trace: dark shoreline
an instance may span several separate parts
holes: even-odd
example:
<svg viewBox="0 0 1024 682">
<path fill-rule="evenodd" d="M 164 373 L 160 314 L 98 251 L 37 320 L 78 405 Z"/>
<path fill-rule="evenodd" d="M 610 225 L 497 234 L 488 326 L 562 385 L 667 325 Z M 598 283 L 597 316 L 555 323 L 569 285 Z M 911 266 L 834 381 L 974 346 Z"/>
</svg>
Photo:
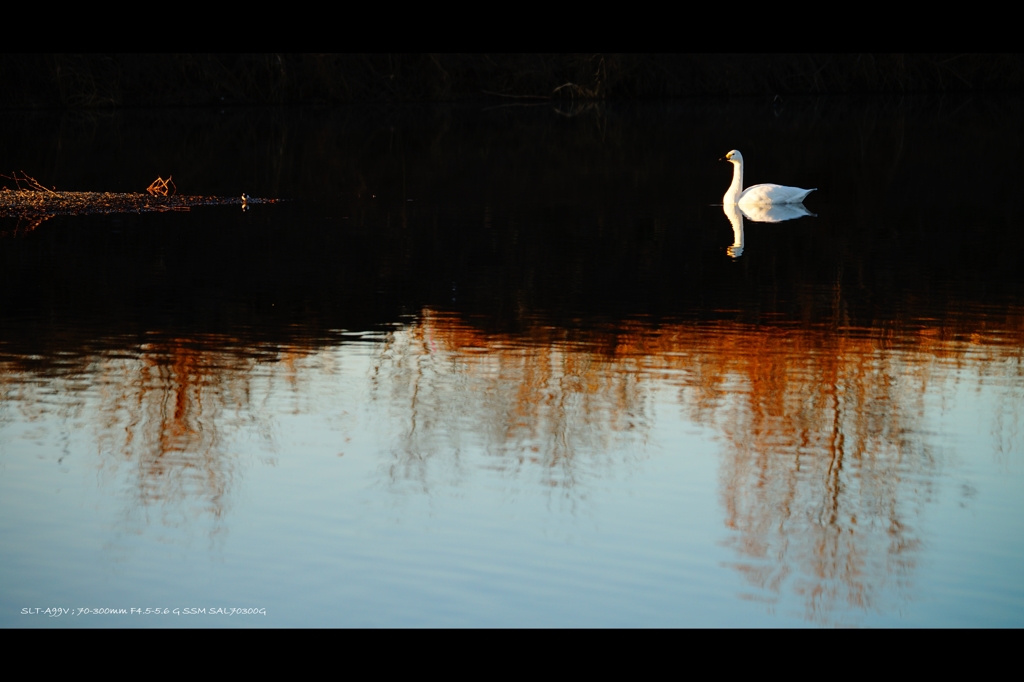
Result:
<svg viewBox="0 0 1024 682">
<path fill-rule="evenodd" d="M 703 96 L 879 94 L 883 93 L 1018 92 L 1024 89 L 1024 56 L 1017 54 L 754 54 L 680 55 L 580 54 L 361 54 L 333 55 L 266 54 L 0 54 L 0 109 L 83 109 L 141 107 L 364 103 L 371 102 L 448 102 L 472 100 L 604 100 L 625 101 Z"/>
</svg>

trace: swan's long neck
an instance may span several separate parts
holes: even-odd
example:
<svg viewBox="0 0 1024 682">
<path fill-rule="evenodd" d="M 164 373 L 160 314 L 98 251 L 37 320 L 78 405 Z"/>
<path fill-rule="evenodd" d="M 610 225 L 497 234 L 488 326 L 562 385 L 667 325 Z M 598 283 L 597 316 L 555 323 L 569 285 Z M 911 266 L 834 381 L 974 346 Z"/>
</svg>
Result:
<svg viewBox="0 0 1024 682">
<path fill-rule="evenodd" d="M 723 198 L 723 204 L 735 204 L 739 195 L 742 191 L 743 185 L 743 164 L 740 160 L 739 162 L 733 162 L 734 170 L 732 182 Z"/>
</svg>

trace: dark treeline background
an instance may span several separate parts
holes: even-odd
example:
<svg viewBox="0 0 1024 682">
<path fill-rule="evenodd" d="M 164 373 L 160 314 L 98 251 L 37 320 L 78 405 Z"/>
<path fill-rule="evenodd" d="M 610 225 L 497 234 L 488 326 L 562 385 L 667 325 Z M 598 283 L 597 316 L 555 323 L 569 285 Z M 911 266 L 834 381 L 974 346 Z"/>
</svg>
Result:
<svg viewBox="0 0 1024 682">
<path fill-rule="evenodd" d="M 1024 84 L 1024 54 L 777 54 L 767 55 L 471 54 L 6 54 L 0 56 L 0 108 L 63 108 L 285 104 L 390 101 L 442 101 L 501 96 L 599 99 L 643 99 L 701 95 L 762 95 L 1020 90 Z"/>
</svg>

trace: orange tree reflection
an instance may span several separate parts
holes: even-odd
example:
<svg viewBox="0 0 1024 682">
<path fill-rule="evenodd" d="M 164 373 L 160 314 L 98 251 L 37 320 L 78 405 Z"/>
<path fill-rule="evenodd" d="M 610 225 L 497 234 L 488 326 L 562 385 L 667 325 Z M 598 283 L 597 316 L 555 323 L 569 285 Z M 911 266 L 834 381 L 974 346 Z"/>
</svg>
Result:
<svg viewBox="0 0 1024 682">
<path fill-rule="evenodd" d="M 958 380 L 965 369 L 984 382 L 989 375 L 1020 388 L 1024 321 L 1019 313 L 987 322 L 951 317 L 940 324 L 906 323 L 883 329 L 846 329 L 825 325 L 755 325 L 729 322 L 651 325 L 634 322 L 575 332 L 539 326 L 517 334 L 488 334 L 456 316 L 426 310 L 417 323 L 390 336 L 375 370 L 378 394 L 397 407 L 404 426 L 392 455 L 391 476 L 429 483 L 429 463 L 445 452 L 457 463 L 469 437 L 493 456 L 495 467 L 517 470 L 528 464 L 540 465 L 549 484 L 572 489 L 582 472 L 592 472 L 615 446 L 648 438 L 656 386 L 674 385 L 686 419 L 713 428 L 722 442 L 721 494 L 729 540 L 739 556 L 735 565 L 756 589 L 751 598 L 773 603 L 782 592 L 801 595 L 808 619 L 826 621 L 841 608 L 878 609 L 893 596 L 904 599 L 921 542 L 918 517 L 930 496 L 943 453 L 928 432 L 925 409 L 930 387 Z"/>
</svg>

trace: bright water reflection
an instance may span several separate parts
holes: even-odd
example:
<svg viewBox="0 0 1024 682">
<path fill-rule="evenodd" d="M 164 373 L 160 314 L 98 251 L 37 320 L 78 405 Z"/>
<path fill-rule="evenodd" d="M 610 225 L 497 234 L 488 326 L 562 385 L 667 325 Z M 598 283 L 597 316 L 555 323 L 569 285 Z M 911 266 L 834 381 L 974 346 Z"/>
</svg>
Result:
<svg viewBox="0 0 1024 682">
<path fill-rule="evenodd" d="M 737 204 L 723 204 L 723 212 L 730 222 L 733 232 L 733 244 L 726 249 L 728 255 L 734 258 L 739 258 L 743 253 L 745 241 L 744 222 L 744 217 L 755 222 L 778 223 L 806 216 L 813 215 L 801 204 L 759 205 L 749 205 L 742 208 Z"/>
<path fill-rule="evenodd" d="M 795 219 L 805 216 L 812 215 L 803 204 L 783 204 L 779 205 L 747 205 L 742 207 L 736 206 L 743 215 L 748 219 L 756 222 L 777 223 Z"/>
<path fill-rule="evenodd" d="M 1020 623 L 1020 586 L 1016 571 L 991 575 L 983 605 L 966 605 L 942 583 L 956 578 L 940 562 L 937 519 L 953 513 L 981 534 L 1001 534 L 1019 526 L 1020 496 L 1002 497 L 993 475 L 1020 483 L 1022 446 L 1018 431 L 1024 386 L 1024 318 L 1018 310 L 978 332 L 979 319 L 885 330 L 709 323 L 650 324 L 642 320 L 574 332 L 538 324 L 519 334 L 488 333 L 458 315 L 429 310 L 374 342 L 346 343 L 314 352 L 276 348 L 239 350 L 230 338 L 154 338 L 126 353 L 104 353 L 40 374 L 8 360 L 0 368 L 5 499 L 5 609 L 37 603 L 56 592 L 75 605 L 95 605 L 92 591 L 58 588 L 84 561 L 154 572 L 171 585 L 160 597 L 181 606 L 223 599 L 233 575 L 250 575 L 245 595 L 279 616 L 270 623 L 643 623 L 757 622 L 765 615 L 824 623 L 887 622 L 889 617 L 927 624 L 928 605 L 937 602 L 973 622 Z M 65 557 L 63 570 L 33 564 L 35 534 L 51 524 L 67 524 L 66 509 L 43 484 L 29 508 L 40 516 L 13 526 L 19 471 L 50 470 L 77 473 L 78 512 L 100 524 L 103 551 Z M 222 557 L 212 565 L 195 557 L 174 569 L 151 565 L 150 551 L 167 560 L 168 547 L 193 545 L 200 527 Z M 309 565 L 356 584 L 365 613 L 349 611 L 350 592 L 310 587 Z M 533 604 L 526 615 L 499 599 L 498 612 L 473 612 L 473 593 L 514 595 Z M 336 539 L 347 537 L 350 551 L 393 565 L 371 580 L 350 555 L 338 564 Z M 281 467 L 283 458 L 299 468 L 257 493 L 246 479 Z M 395 531 L 407 523 L 440 543 L 428 557 L 415 557 L 424 547 Z M 272 532 L 246 531 L 253 502 L 274 519 Z M 102 589 L 107 605 L 133 604 L 134 589 Z M 397 611 L 382 591 L 389 587 L 420 601 Z M 179 583 L 167 570 L 205 574 L 201 587 Z M 491 564 L 509 557 L 510 545 L 521 563 L 510 573 Z M 622 586 L 619 570 L 655 573 Z M 382 547 L 360 525 L 391 537 L 396 546 Z M 695 558 L 718 556 L 694 581 Z M 1004 548 L 1018 562 L 1022 549 L 1018 533 Z M 670 596 L 661 611 L 650 603 L 650 590 Z M 546 564 L 551 540 L 562 547 L 560 561 Z M 646 481 L 651 475 L 683 477 L 667 486 Z M 55 572 L 51 583 L 39 584 L 32 571 Z M 966 561 L 984 563 L 992 558 L 991 547 Z M 310 539 L 295 549 L 285 537 L 297 534 Z M 581 598 L 597 602 L 575 615 Z M 331 614 L 310 611 L 323 599 Z M 463 571 L 479 572 L 471 588 Z M 498 499 L 481 501 L 479 487 Z M 271 576 L 291 576 L 286 588 Z M 549 589 L 560 596 L 543 607 Z M 955 403 L 971 395 L 974 407 Z"/>
<path fill-rule="evenodd" d="M 929 394 L 963 380 L 984 390 L 987 376 L 996 375 L 993 403 L 1017 424 L 1021 404 L 1015 401 L 1022 387 L 1020 327 L 1008 338 L 959 340 L 941 337 L 952 330 L 924 329 L 894 336 L 865 330 L 763 328 L 732 324 L 664 326 L 653 330 L 639 323 L 573 338 L 543 338 L 551 330 L 538 329 L 527 341 L 481 335 L 457 320 L 428 314 L 420 323 L 397 335 L 380 368 L 410 405 L 408 427 L 402 430 L 401 471 L 416 470 L 449 434 L 477 431 L 496 461 L 491 465 L 518 471 L 528 462 L 541 467 L 547 482 L 570 489 L 577 482 L 577 467 L 591 469 L 617 440 L 633 451 L 650 444 L 659 417 L 709 429 L 720 446 L 720 498 L 724 541 L 736 551 L 735 567 L 749 580 L 755 599 L 774 602 L 784 594 L 798 595 L 808 619 L 826 622 L 848 618 L 849 610 L 890 609 L 907 597 L 924 541 L 922 517 L 951 448 L 948 434 L 932 432 Z M 674 392 L 679 416 L 657 409 L 659 393 Z M 625 462 L 605 462 L 612 473 Z"/>
</svg>

